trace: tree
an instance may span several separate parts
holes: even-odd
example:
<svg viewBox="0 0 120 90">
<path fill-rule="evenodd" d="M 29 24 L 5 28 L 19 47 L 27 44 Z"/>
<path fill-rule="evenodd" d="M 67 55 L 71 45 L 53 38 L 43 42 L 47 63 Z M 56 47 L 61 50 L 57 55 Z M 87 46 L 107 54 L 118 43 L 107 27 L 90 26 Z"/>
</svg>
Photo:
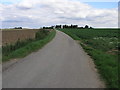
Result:
<svg viewBox="0 0 120 90">
<path fill-rule="evenodd" d="M 22 27 L 16 27 L 13 29 L 22 29 Z"/>
<path fill-rule="evenodd" d="M 68 28 L 68 25 L 63 25 L 63 28 Z"/>
<path fill-rule="evenodd" d="M 62 25 L 57 25 L 54 27 L 58 28 L 61 28 Z"/>
<path fill-rule="evenodd" d="M 90 29 L 93 29 L 91 26 Z"/>
<path fill-rule="evenodd" d="M 87 25 L 85 25 L 85 28 L 89 28 L 89 26 Z"/>
</svg>

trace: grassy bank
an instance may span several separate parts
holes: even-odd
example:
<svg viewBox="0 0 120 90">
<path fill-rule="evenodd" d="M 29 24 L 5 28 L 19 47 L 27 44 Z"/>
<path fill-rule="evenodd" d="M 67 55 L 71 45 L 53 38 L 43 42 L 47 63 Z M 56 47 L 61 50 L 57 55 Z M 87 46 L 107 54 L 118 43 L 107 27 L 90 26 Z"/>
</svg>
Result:
<svg viewBox="0 0 120 90">
<path fill-rule="evenodd" d="M 28 40 L 21 42 L 17 41 L 15 45 L 10 45 L 3 47 L 2 52 L 3 52 L 2 55 L 2 62 L 4 62 L 14 58 L 20 58 L 24 57 L 33 52 L 36 51 L 41 48 L 55 37 L 56 31 L 54 30 L 48 33 L 43 34 L 44 32 L 41 33 L 41 32 L 36 33 L 36 37 L 35 40 Z"/>
<path fill-rule="evenodd" d="M 62 29 L 60 30 L 71 36 L 73 39 L 78 40 L 79 40 L 81 45 L 84 49 L 93 59 L 95 64 L 96 64 L 96 68 L 97 68 L 99 73 L 100 73 L 101 78 L 105 81 L 107 88 L 117 88 L 119 87 L 118 78 L 118 62 L 119 64 L 118 57 L 118 53 L 119 53 L 118 49 L 120 49 L 119 44 L 120 46 L 120 42 L 118 42 L 118 29 Z"/>
</svg>

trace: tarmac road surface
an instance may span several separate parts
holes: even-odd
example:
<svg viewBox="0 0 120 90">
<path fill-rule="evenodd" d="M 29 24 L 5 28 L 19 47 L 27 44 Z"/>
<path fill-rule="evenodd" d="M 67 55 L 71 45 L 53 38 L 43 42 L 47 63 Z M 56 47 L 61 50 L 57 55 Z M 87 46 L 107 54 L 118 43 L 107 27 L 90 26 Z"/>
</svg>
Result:
<svg viewBox="0 0 120 90">
<path fill-rule="evenodd" d="M 103 82 L 99 79 L 99 76 L 95 69 L 91 59 L 83 50 L 79 44 L 70 37 L 62 32 L 58 31 L 57 32 L 55 38 L 41 49 L 36 52 L 33 53 L 22 59 L 21 59 L 15 64 L 10 67 L 4 71 L 3 72 L 3 76 L 2 80 L 3 82 L 2 84 L 3 88 L 100 88 L 104 87 L 104 86 Z"/>
</svg>

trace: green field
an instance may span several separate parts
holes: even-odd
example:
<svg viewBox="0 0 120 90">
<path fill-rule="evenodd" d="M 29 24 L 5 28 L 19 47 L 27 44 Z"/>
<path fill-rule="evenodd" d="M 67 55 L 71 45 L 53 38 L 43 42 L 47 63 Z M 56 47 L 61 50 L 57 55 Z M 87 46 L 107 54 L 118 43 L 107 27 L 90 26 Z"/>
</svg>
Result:
<svg viewBox="0 0 120 90">
<path fill-rule="evenodd" d="M 120 51 L 120 43 L 118 39 L 119 38 L 118 35 L 120 35 L 120 32 L 118 32 L 118 29 L 74 29 L 70 28 L 72 29 L 60 29 L 58 30 L 62 31 L 70 36 L 75 40 L 79 41 L 81 45 L 84 49 L 93 59 L 95 64 L 96 64 L 96 68 L 97 68 L 99 73 L 100 73 L 101 78 L 105 81 L 107 89 L 108 88 L 117 88 L 119 87 L 118 76 L 119 75 L 118 72 L 118 65 L 119 63 L 118 58 L 118 54 L 120 54 L 119 49 Z"/>
<path fill-rule="evenodd" d="M 16 58 L 20 58 L 24 57 L 29 54 L 35 51 L 40 49 L 41 48 L 46 44 L 53 39 L 56 33 L 56 31 L 55 30 L 51 31 L 50 31 L 41 30 L 37 32 L 36 35 L 35 39 L 30 39 L 23 41 L 19 41 L 12 45 L 2 46 L 2 62 L 8 61 L 8 60 Z"/>
</svg>

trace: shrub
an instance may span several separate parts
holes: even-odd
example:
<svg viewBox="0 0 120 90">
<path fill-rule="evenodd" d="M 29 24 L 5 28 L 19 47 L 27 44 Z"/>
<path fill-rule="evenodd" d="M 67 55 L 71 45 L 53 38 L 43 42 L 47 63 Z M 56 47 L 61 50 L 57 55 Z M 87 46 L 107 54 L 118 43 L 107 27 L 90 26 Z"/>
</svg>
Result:
<svg viewBox="0 0 120 90">
<path fill-rule="evenodd" d="M 42 29 L 44 30 L 39 30 L 36 34 L 35 39 L 38 40 L 45 38 L 48 34 L 49 32 L 50 31 L 46 30 Z"/>
</svg>

